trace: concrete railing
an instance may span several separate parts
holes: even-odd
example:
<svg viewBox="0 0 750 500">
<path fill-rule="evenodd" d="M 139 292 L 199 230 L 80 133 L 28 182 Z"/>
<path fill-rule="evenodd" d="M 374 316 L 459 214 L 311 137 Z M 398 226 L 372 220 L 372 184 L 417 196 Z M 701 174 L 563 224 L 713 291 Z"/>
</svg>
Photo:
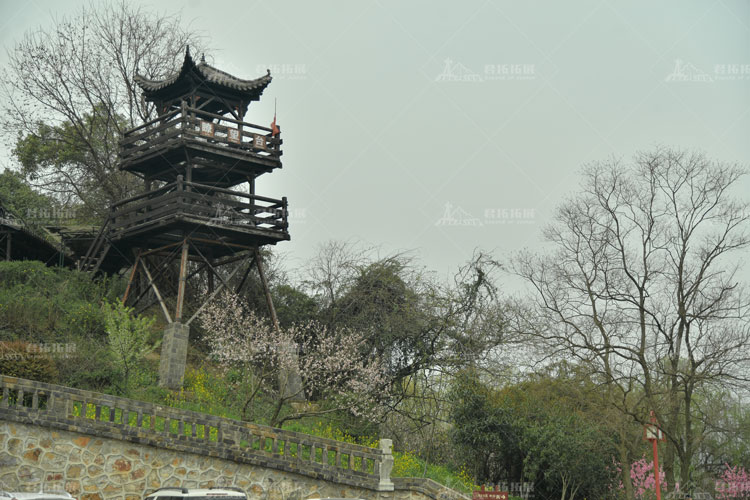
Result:
<svg viewBox="0 0 750 500">
<path fill-rule="evenodd" d="M 380 491 L 394 491 L 394 485 L 390 477 L 393 462 L 390 440 L 381 440 L 381 449 L 376 449 L 274 428 L 82 390 L 0 375 L 1 398 L 0 403 L 0 419 L 49 427 L 219 458 L 291 472 L 318 479 Z"/>
</svg>

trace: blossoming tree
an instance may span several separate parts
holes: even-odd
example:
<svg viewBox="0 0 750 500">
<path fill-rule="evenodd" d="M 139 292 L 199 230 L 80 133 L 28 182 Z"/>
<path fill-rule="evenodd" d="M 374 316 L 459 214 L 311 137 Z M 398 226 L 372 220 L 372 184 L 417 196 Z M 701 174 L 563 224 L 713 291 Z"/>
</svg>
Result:
<svg viewBox="0 0 750 500">
<path fill-rule="evenodd" d="M 207 331 L 211 355 L 225 368 L 233 370 L 235 383 L 244 395 L 243 419 L 247 417 L 254 401 L 261 395 L 274 399 L 274 408 L 268 424 L 279 427 L 290 420 L 344 410 L 360 415 L 366 412 L 372 415 L 379 413 L 379 403 L 388 392 L 381 361 L 376 355 L 362 351 L 367 344 L 364 335 L 352 329 L 338 328 L 335 332 L 313 321 L 277 329 L 245 307 L 236 295 L 226 294 L 220 299 L 206 307 L 200 317 L 201 326 Z M 284 374 L 295 373 L 298 368 L 305 386 L 292 390 Z M 301 391 L 308 400 L 315 398 L 320 404 L 302 403 L 293 405 L 291 411 L 284 413 L 285 405 L 299 398 Z"/>
</svg>

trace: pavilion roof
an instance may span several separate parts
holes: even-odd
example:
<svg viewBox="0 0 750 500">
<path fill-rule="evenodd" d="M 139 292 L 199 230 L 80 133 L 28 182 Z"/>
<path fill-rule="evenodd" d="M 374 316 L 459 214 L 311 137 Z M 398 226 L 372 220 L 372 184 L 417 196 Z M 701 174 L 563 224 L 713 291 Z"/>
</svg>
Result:
<svg viewBox="0 0 750 500">
<path fill-rule="evenodd" d="M 152 80 L 140 75 L 135 75 L 135 81 L 148 97 L 153 96 L 166 96 L 170 94 L 177 94 L 191 84 L 199 83 L 217 87 L 226 92 L 232 93 L 249 101 L 259 100 L 260 96 L 272 79 L 270 72 L 259 78 L 249 80 L 241 79 L 210 65 L 203 59 L 197 65 L 191 56 L 188 47 L 181 69 L 176 73 L 164 79 L 158 80 Z"/>
</svg>

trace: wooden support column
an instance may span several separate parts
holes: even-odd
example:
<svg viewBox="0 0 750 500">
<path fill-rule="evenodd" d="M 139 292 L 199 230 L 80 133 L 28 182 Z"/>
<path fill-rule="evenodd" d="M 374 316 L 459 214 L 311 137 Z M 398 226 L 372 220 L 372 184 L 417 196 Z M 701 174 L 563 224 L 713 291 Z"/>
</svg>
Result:
<svg viewBox="0 0 750 500">
<path fill-rule="evenodd" d="M 282 370 L 278 375 L 279 390 L 284 398 L 289 398 L 290 401 L 300 402 L 305 400 L 302 380 L 299 369 L 299 364 L 297 356 L 296 347 L 291 345 L 278 346 L 283 349 L 290 349 L 289 354 L 295 359 L 294 367 L 288 370 Z M 257 267 L 274 328 L 279 332 L 280 327 L 263 267 L 259 250 L 255 248 L 255 258 Z"/>
<path fill-rule="evenodd" d="M 172 320 L 169 314 L 165 303 L 158 289 L 154 280 L 145 263 L 145 259 L 141 259 L 140 262 L 144 271 L 157 298 L 161 306 L 166 319 L 168 323 L 172 323 Z"/>
<path fill-rule="evenodd" d="M 278 332 L 280 328 L 274 305 L 273 304 L 269 286 L 265 275 L 261 259 L 260 251 L 256 248 L 255 251 L 255 259 L 260 278 L 267 304 L 274 328 Z"/>
<path fill-rule="evenodd" d="M 141 252 L 139 251 L 136 257 L 136 259 L 132 269 L 124 295 L 122 299 L 122 304 L 125 305 L 127 301 L 132 284 L 137 272 L 138 267 L 141 256 Z"/>
<path fill-rule="evenodd" d="M 214 290 L 214 275 L 213 271 L 209 269 L 208 276 L 207 274 L 208 284 L 208 293 L 211 294 Z"/>
<path fill-rule="evenodd" d="M 187 239 L 183 239 L 182 250 L 180 265 L 177 301 L 175 315 L 175 322 L 181 322 L 182 318 L 186 283 L 187 279 L 187 267 L 189 246 L 188 245 Z"/>
<path fill-rule="evenodd" d="M 6 253 L 5 258 L 6 262 L 11 260 L 11 255 L 12 245 L 11 241 L 12 237 L 12 235 L 9 230 L 6 234 Z"/>
</svg>

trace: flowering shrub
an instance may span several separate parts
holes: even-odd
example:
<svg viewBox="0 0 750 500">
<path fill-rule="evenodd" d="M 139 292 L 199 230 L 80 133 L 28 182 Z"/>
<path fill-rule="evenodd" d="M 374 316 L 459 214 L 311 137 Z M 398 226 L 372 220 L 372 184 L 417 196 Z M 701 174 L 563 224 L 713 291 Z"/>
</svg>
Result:
<svg viewBox="0 0 750 500">
<path fill-rule="evenodd" d="M 403 452 L 393 452 L 394 458 L 394 465 L 392 471 L 392 477 L 417 477 L 422 476 L 423 464 L 415 455 L 408 452 L 407 450 Z"/>
<path fill-rule="evenodd" d="M 355 415 L 373 415 L 379 400 L 385 393 L 387 386 L 380 360 L 373 355 L 365 356 L 362 352 L 367 340 L 363 333 L 343 328 L 332 331 L 323 325 L 313 322 L 277 329 L 247 309 L 236 295 L 225 294 L 222 299 L 206 307 L 200 317 L 201 325 L 208 333 L 208 341 L 212 356 L 225 370 L 235 370 L 237 389 L 246 394 L 245 409 L 260 394 L 275 400 L 276 410 L 269 423 L 273 426 L 280 425 L 288 420 L 345 409 Z M 280 411 L 282 404 L 302 396 L 314 395 L 326 404 L 325 408 L 315 405 L 297 405 L 294 413 L 281 416 Z M 296 389 L 288 383 L 287 375 L 300 372 L 304 380 L 304 387 Z"/>
<path fill-rule="evenodd" d="M 172 407 L 208 413 L 213 415 L 225 417 L 233 417 L 226 406 L 227 394 L 225 383 L 222 379 L 213 376 L 203 368 L 197 368 L 187 367 L 185 374 L 183 386 L 179 391 L 169 392 L 165 398 L 165 403 Z"/>
<path fill-rule="evenodd" d="M 750 474 L 742 467 L 738 466 L 732 467 L 729 464 L 725 464 L 725 469 L 721 477 L 715 484 L 716 498 L 722 500 L 746 499 L 750 498 Z"/>
<path fill-rule="evenodd" d="M 331 421 L 324 425 L 324 422 L 318 421 L 313 428 L 306 428 L 300 432 L 309 433 L 313 435 L 325 438 L 368 447 L 371 448 L 379 448 L 379 438 L 372 436 L 354 436 L 338 428 L 333 426 Z"/>
<path fill-rule="evenodd" d="M 656 483 L 653 472 L 653 461 L 648 461 L 644 457 L 639 460 L 632 463 L 630 471 L 631 480 L 633 487 L 634 497 L 639 500 L 647 500 L 655 497 L 655 485 Z M 660 469 L 659 480 L 661 491 L 666 491 L 667 484 Z M 616 462 L 615 469 L 618 474 L 622 471 L 620 464 Z M 619 487 L 620 490 L 624 489 L 624 486 L 620 480 Z"/>
<path fill-rule="evenodd" d="M 653 461 L 647 461 L 644 457 L 639 460 L 631 463 L 631 478 L 633 486 L 635 498 L 640 499 L 649 498 L 653 493 L 655 496 L 655 487 L 656 483 L 653 470 L 654 468 Z M 659 476 L 660 488 L 663 492 L 667 489 L 667 484 L 663 477 L 663 473 L 661 470 Z"/>
</svg>

